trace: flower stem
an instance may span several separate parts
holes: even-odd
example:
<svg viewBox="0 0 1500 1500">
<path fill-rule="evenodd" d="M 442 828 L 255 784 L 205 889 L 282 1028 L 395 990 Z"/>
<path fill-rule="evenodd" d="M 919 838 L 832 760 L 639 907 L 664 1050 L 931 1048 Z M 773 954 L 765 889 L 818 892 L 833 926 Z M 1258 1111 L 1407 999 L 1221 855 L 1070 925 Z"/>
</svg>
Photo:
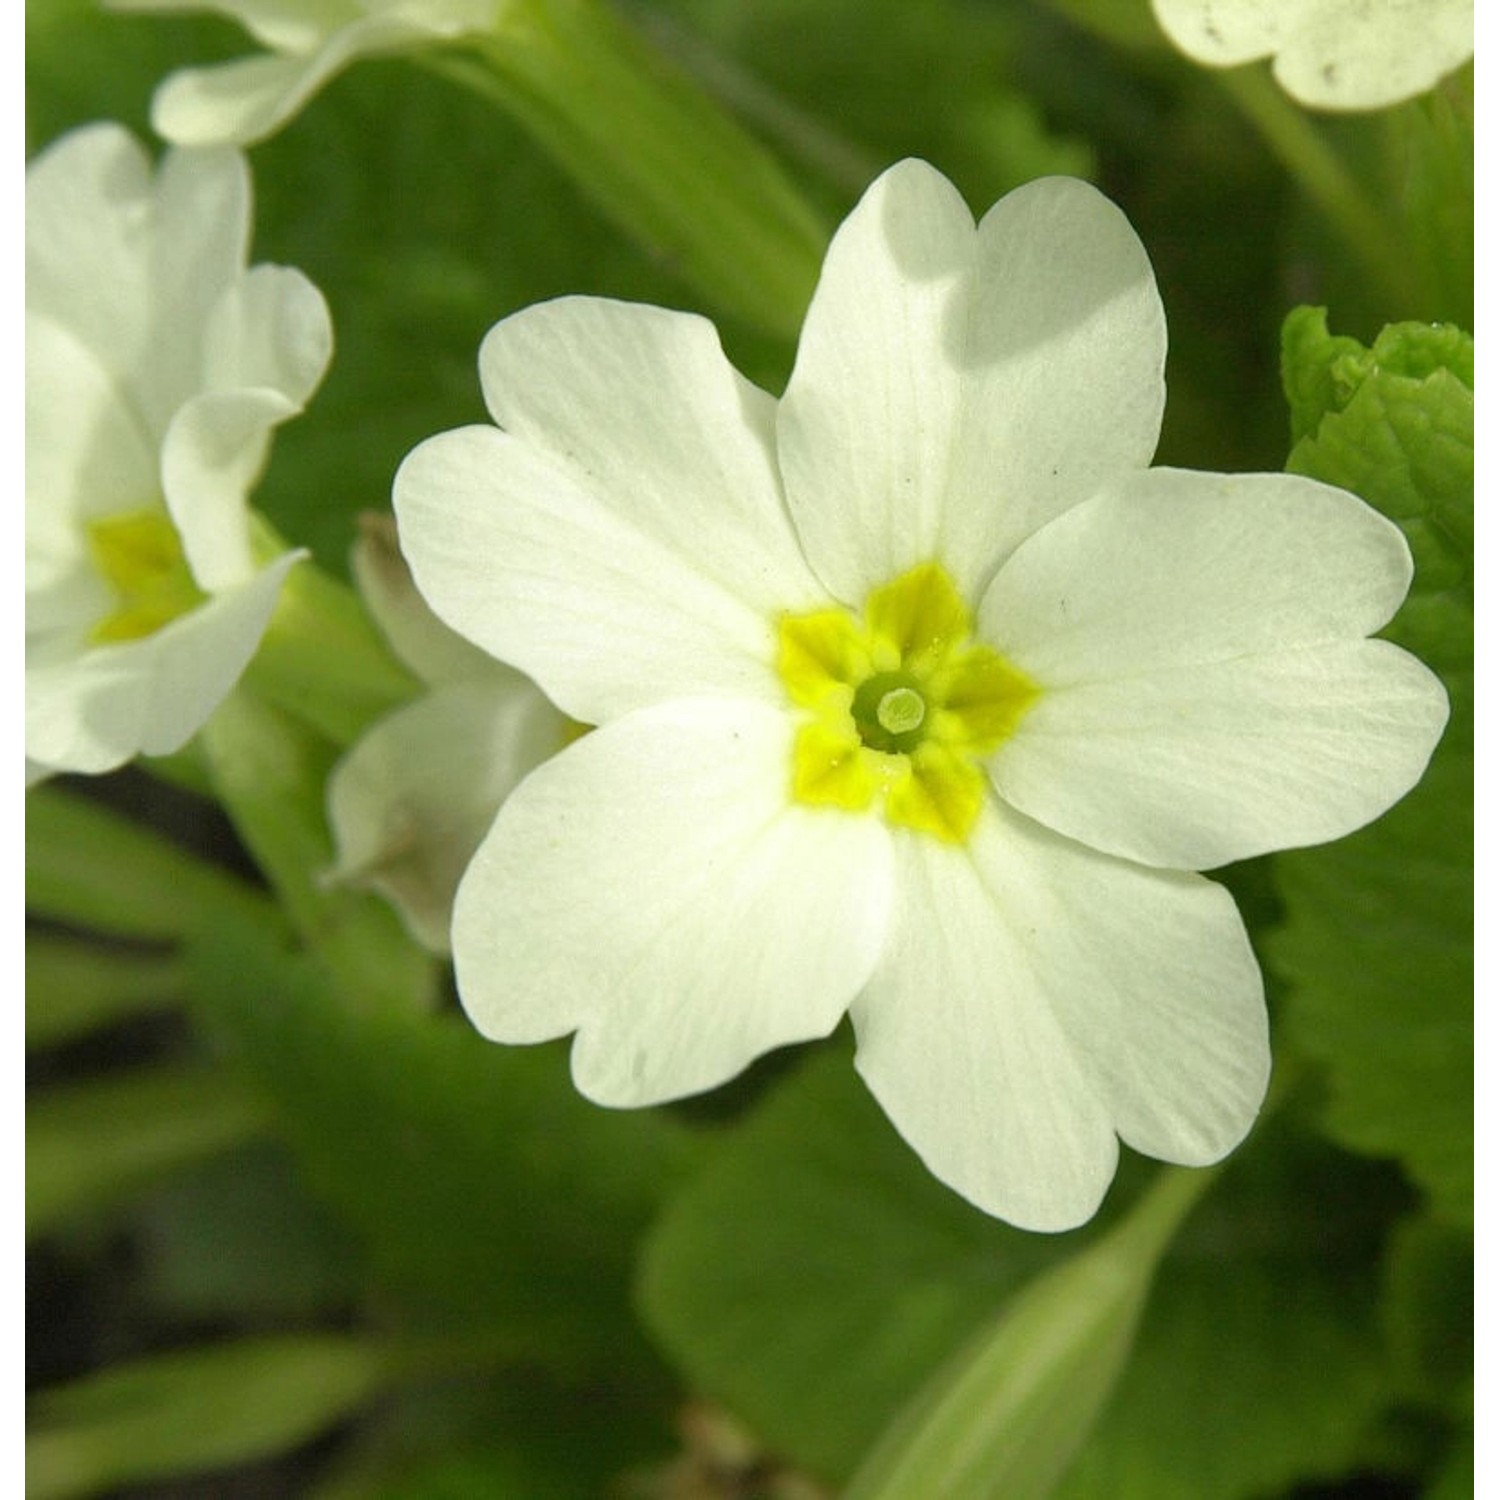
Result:
<svg viewBox="0 0 1500 1500">
<path fill-rule="evenodd" d="M 1364 193 L 1351 173 L 1308 114 L 1290 101 L 1274 83 L 1264 67 L 1254 65 L 1224 71 L 1218 76 L 1232 100 L 1347 245 L 1369 281 L 1395 313 L 1412 307 L 1416 299 L 1411 268 L 1387 218 Z"/>
<path fill-rule="evenodd" d="M 794 338 L 817 277 L 829 231 L 771 155 L 676 67 L 644 43 L 599 0 L 531 0 L 508 7 L 494 32 L 477 40 L 468 54 L 435 54 L 429 64 L 490 98 L 516 117 L 613 219 L 726 310 L 777 336 Z"/>
</svg>

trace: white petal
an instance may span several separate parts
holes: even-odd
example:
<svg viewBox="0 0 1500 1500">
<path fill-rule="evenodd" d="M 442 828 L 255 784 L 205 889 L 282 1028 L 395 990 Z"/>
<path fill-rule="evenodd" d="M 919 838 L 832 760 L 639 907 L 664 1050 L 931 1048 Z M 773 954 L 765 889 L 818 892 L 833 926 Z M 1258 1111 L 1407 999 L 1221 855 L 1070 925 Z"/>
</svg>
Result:
<svg viewBox="0 0 1500 1500">
<path fill-rule="evenodd" d="M 29 629 L 41 629 L 73 617 L 65 607 L 60 615 L 52 606 L 65 594 L 76 594 L 85 610 L 97 589 L 76 590 L 81 575 L 93 576 L 93 564 L 86 552 L 83 527 L 90 519 L 117 511 L 145 508 L 157 503 L 156 455 L 111 373 L 71 331 L 29 308 L 26 315 L 25 433 L 26 443 L 26 585 Z"/>
<path fill-rule="evenodd" d="M 1004 809 L 989 809 L 963 851 L 915 835 L 903 838 L 898 855 L 899 899 L 892 944 L 854 1010 L 858 1068 L 896 1126 L 937 1176 L 982 1208 L 1024 1228 L 1063 1231 L 1089 1219 L 1115 1172 L 1117 1134 L 1133 1147 L 1166 1160 L 1197 1165 L 1218 1159 L 1244 1137 L 1263 1099 L 1270 1058 L 1259 974 L 1231 898 L 1201 878 L 1140 869 L 1070 844 Z"/>
<path fill-rule="evenodd" d="M 1369 635 L 1388 622 L 1405 597 L 1413 574 L 1409 550 L 1399 529 L 1354 495 L 1316 481 L 1288 474 L 1223 475 L 1159 468 L 1126 478 L 1043 528 L 1007 562 L 980 604 L 979 634 L 1051 689 L 1140 674 L 1165 666 L 1187 666 Z"/>
<path fill-rule="evenodd" d="M 51 770 L 96 773 L 115 768 L 138 754 L 164 754 L 182 747 L 234 685 L 259 643 L 288 570 L 304 553 L 288 553 L 237 588 L 221 594 L 140 641 L 91 648 L 73 660 L 28 669 L 26 684 L 26 756 Z"/>
<path fill-rule="evenodd" d="M 502 802 L 527 773 L 563 747 L 567 722 L 533 685 L 519 675 L 497 672 L 492 680 L 449 684 L 390 714 L 371 728 L 336 766 L 328 783 L 328 813 L 339 857 L 332 878 L 374 886 L 397 906 L 415 937 L 434 951 L 447 952 L 454 894 L 468 862 L 489 829 Z"/>
<path fill-rule="evenodd" d="M 360 0 L 105 0 L 109 9 L 153 13 L 213 10 L 235 20 L 260 42 L 273 49 L 297 52 L 309 51 L 338 25 L 358 16 L 361 8 Z"/>
<path fill-rule="evenodd" d="M 1473 54 L 1473 0 L 1153 0 L 1159 22 L 1177 46 L 1196 60 L 1210 66 L 1231 66 L 1274 55 L 1276 77 L 1288 93 L 1305 104 L 1332 109 L 1373 109 L 1424 92 Z"/>
<path fill-rule="evenodd" d="M 1055 177 L 1030 183 L 997 202 L 976 230 L 951 184 L 924 163 L 908 160 L 880 177 L 835 236 L 803 332 L 798 359 L 778 416 L 778 438 L 788 498 L 809 558 L 831 590 L 849 602 L 922 560 L 942 561 L 971 599 L 1009 551 L 1045 521 L 1094 492 L 1104 478 L 1148 463 L 1158 436 L 1163 399 L 1164 318 L 1146 254 L 1120 211 L 1085 183 Z"/>
<path fill-rule="evenodd" d="M 203 337 L 203 384 L 211 390 L 272 389 L 300 407 L 312 395 L 327 369 L 332 351 L 332 329 L 327 305 L 321 293 L 299 270 L 261 263 L 239 276 L 211 311 Z"/>
<path fill-rule="evenodd" d="M 640 711 L 592 733 L 533 773 L 508 800 L 460 887 L 453 926 L 460 997 L 479 1030 L 497 1041 L 531 1042 L 579 1029 L 572 1062 L 579 1089 L 601 1103 L 622 1106 L 659 1102 L 716 1086 L 774 1047 L 828 1034 L 865 982 L 885 940 L 891 888 L 890 837 L 880 820 L 788 804 L 792 725 L 786 716 L 756 704 L 684 700 Z"/>
<path fill-rule="evenodd" d="M 1164 470 L 1135 478 L 1052 522 L 1010 558 L 981 604 L 980 633 L 1043 686 L 1042 695 L 990 763 L 995 785 L 1008 801 L 1049 826 L 1095 847 L 1153 864 L 1192 869 L 1340 836 L 1378 816 L 1418 780 L 1447 717 L 1443 689 L 1426 669 L 1396 648 L 1359 639 L 1387 622 L 1404 597 L 1412 573 L 1409 552 L 1398 529 L 1350 494 L 1291 475 L 1216 476 Z"/>
<path fill-rule="evenodd" d="M 459 34 L 464 28 L 445 23 L 417 23 L 398 15 L 366 15 L 326 32 L 314 50 L 254 56 L 210 67 L 178 70 L 164 81 L 153 98 L 152 125 L 164 138 L 185 146 L 250 145 L 267 137 L 295 114 L 338 73 L 359 57 L 400 50 L 437 36 Z"/>
<path fill-rule="evenodd" d="M 351 570 L 365 604 L 399 659 L 421 680 L 430 684 L 454 682 L 510 671 L 440 622 L 417 590 L 400 548 L 393 516 L 366 511 L 359 516 L 359 533 L 350 554 Z M 518 672 L 514 674 L 515 681 L 526 681 Z"/>
<path fill-rule="evenodd" d="M 475 427 L 433 438 L 409 455 L 395 479 L 395 502 L 403 548 L 421 591 L 441 619 L 496 656 L 521 668 L 573 717 L 591 724 L 666 698 L 706 693 L 784 701 L 773 667 L 775 615 L 827 602 L 801 556 L 781 502 L 770 452 L 773 403 L 730 368 L 707 321 L 661 310 L 575 298 L 532 308 L 497 326 L 486 340 L 481 360 L 487 397 L 505 432 Z"/>
<path fill-rule="evenodd" d="M 1442 685 L 1418 660 L 1384 641 L 1352 641 L 1157 671 L 1043 694 L 989 764 L 992 777 L 1003 798 L 1049 826 L 1096 848 L 1172 869 L 1205 869 L 1277 849 L 1314 844 L 1341 837 L 1377 817 L 1419 781 L 1448 717 Z"/>
</svg>

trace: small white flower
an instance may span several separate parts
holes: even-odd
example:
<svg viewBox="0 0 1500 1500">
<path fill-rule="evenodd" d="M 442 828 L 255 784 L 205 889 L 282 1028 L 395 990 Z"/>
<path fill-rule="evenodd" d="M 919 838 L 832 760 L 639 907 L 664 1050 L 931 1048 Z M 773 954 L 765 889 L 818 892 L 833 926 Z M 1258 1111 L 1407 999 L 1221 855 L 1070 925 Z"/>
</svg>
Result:
<svg viewBox="0 0 1500 1500">
<path fill-rule="evenodd" d="M 295 269 L 246 265 L 251 216 L 248 168 L 230 151 L 169 153 L 156 174 L 140 145 L 117 125 L 101 124 L 69 133 L 28 166 L 26 218 L 26 380 L 27 777 L 58 770 L 104 772 L 141 753 L 165 753 L 185 744 L 231 688 L 255 650 L 296 553 L 269 560 L 255 556 L 245 498 L 266 459 L 272 428 L 299 412 L 323 374 L 332 348 L 327 310 L 319 292 Z"/>
<path fill-rule="evenodd" d="M 328 813 L 339 856 L 330 880 L 371 886 L 391 901 L 416 939 L 435 952 L 448 953 L 453 897 L 462 874 L 505 798 L 529 771 L 563 747 L 574 728 L 528 679 L 455 635 L 433 615 L 412 584 L 389 517 L 366 516 L 352 557 L 355 576 L 367 605 L 401 659 L 430 690 L 373 725 L 335 767 L 328 784 Z"/>
<path fill-rule="evenodd" d="M 1274 75 L 1286 92 L 1305 105 L 1333 110 L 1374 110 L 1426 92 L 1473 55 L 1473 0 L 1152 0 L 1158 21 L 1175 45 L 1194 60 L 1212 67 L 1231 67 L 1272 56 Z"/>
<path fill-rule="evenodd" d="M 1447 715 L 1442 687 L 1413 657 L 1366 636 L 1389 620 L 1409 585 L 1411 561 L 1400 531 L 1351 495 L 1300 477 L 1149 470 L 1163 407 L 1164 317 L 1145 251 L 1121 214 L 1086 183 L 1046 178 L 1006 196 L 978 226 L 946 178 L 908 161 L 877 180 L 835 237 L 779 404 L 729 367 L 710 324 L 692 315 L 578 297 L 542 304 L 497 324 L 480 351 L 481 382 L 494 423 L 433 437 L 407 458 L 396 479 L 397 522 L 419 589 L 454 629 L 530 674 L 567 714 L 600 727 L 533 773 L 507 801 L 458 890 L 453 941 L 461 997 L 481 1032 L 517 1044 L 575 1031 L 573 1073 L 581 1091 L 605 1105 L 645 1105 L 716 1086 L 771 1047 L 827 1034 L 850 1011 L 861 1075 L 931 1170 L 982 1208 L 1027 1228 L 1064 1229 L 1090 1217 L 1113 1175 L 1118 1140 L 1169 1162 L 1211 1163 L 1241 1140 L 1261 1104 L 1270 1066 L 1261 980 L 1232 898 L 1192 870 L 1341 835 L 1375 817 L 1419 778 Z"/>
<path fill-rule="evenodd" d="M 361 57 L 394 53 L 491 29 L 503 0 L 105 0 L 113 9 L 144 12 L 213 11 L 237 21 L 270 52 L 219 65 L 179 70 L 164 81 L 153 98 L 152 124 L 163 137 L 182 145 L 251 144 L 273 134 L 339 72 Z"/>
</svg>

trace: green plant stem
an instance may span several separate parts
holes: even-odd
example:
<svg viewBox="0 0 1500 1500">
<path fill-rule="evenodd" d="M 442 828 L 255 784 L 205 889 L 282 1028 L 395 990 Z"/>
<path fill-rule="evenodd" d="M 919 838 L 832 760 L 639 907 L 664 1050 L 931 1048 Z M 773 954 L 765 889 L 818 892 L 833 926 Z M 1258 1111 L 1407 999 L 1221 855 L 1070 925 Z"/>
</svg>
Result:
<svg viewBox="0 0 1500 1500">
<path fill-rule="evenodd" d="M 1389 217 L 1378 211 L 1308 114 L 1289 100 L 1262 65 L 1225 70 L 1219 77 L 1229 96 L 1349 248 L 1368 279 L 1397 317 L 1414 308 L 1418 299 L 1413 283 L 1413 270 L 1391 230 Z"/>
<path fill-rule="evenodd" d="M 477 40 L 467 53 L 435 53 L 427 64 L 477 91 L 510 112 L 614 220 L 727 311 L 781 338 L 795 338 L 819 271 L 829 229 L 767 151 L 666 58 L 652 49 L 600 0 L 525 0 L 506 9 L 494 33 Z"/>
</svg>

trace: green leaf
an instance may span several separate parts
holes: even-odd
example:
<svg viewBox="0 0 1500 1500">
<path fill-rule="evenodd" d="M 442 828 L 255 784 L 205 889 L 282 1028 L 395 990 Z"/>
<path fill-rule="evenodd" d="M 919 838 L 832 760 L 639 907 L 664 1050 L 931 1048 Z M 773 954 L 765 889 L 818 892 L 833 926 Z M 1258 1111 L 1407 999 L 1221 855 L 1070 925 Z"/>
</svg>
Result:
<svg viewBox="0 0 1500 1500">
<path fill-rule="evenodd" d="M 1109 1220 L 1066 1238 L 1025 1234 L 982 1215 L 930 1177 L 870 1100 L 844 1056 L 812 1057 L 739 1125 L 669 1206 L 645 1247 L 639 1297 L 649 1325 L 691 1386 L 740 1415 L 766 1443 L 831 1484 L 845 1480 L 904 1404 L 1033 1277 L 1090 1244 Z M 1228 1166 L 1165 1259 L 1121 1384 L 1060 1495 L 1148 1500 L 1241 1500 L 1292 1483 L 1304 1471 L 1337 1473 L 1356 1454 L 1383 1391 L 1370 1319 L 1381 1216 L 1402 1199 L 1395 1174 L 1265 1125 Z M 1126 1199 L 1142 1165 L 1127 1158 L 1111 1201 Z"/>
<path fill-rule="evenodd" d="M 26 1046 L 30 1048 L 57 1045 L 122 1020 L 175 1006 L 185 998 L 185 977 L 174 955 L 83 943 L 69 938 L 28 933 L 26 939 Z"/>
<path fill-rule="evenodd" d="M 1421 785 L 1381 820 L 1335 845 L 1279 855 L 1274 867 L 1286 910 L 1285 926 L 1266 942 L 1271 962 L 1290 983 L 1284 1023 L 1290 1041 L 1328 1068 L 1327 1130 L 1334 1140 L 1363 1153 L 1394 1156 L 1429 1194 L 1438 1213 L 1461 1224 L 1472 1215 L 1472 822 L 1473 444 L 1472 339 L 1452 328 L 1402 324 L 1385 329 L 1369 351 L 1351 355 L 1342 340 L 1319 340 L 1323 315 L 1304 308 L 1287 321 L 1287 388 L 1312 389 L 1320 359 L 1328 376 L 1329 408 L 1293 449 L 1289 468 L 1354 490 L 1404 528 L 1418 569 L 1410 598 L 1385 634 L 1424 658 L 1442 677 L 1452 700 L 1452 721 Z"/>
<path fill-rule="evenodd" d="M 634 1239 L 690 1158 L 691 1141 L 660 1113 L 601 1111 L 573 1090 L 562 1049 L 505 1049 L 485 1043 L 462 1018 L 353 1010 L 338 1000 L 313 961 L 290 960 L 247 931 L 226 927 L 192 953 L 200 1017 L 264 1094 L 316 1193 L 357 1233 L 381 1280 L 420 1320 L 562 1368 L 627 1369 L 646 1355 L 628 1308 L 628 1275 Z"/>
<path fill-rule="evenodd" d="M 160 838 L 141 825 L 95 802 L 48 784 L 27 793 L 26 892 L 28 910 L 36 915 L 119 936 L 170 941 L 227 920 L 250 918 L 278 931 L 281 919 L 273 906 L 245 883 Z"/>
<path fill-rule="evenodd" d="M 1474 1244 L 1471 1233 L 1424 1215 L 1406 1220 L 1398 1226 L 1388 1253 L 1381 1305 L 1383 1329 L 1399 1382 L 1408 1399 L 1466 1420 L 1473 1415 Z"/>
<path fill-rule="evenodd" d="M 327 777 L 337 753 L 333 745 L 285 711 L 254 698 L 242 687 L 225 700 L 200 733 L 213 785 L 241 836 L 268 877 L 302 938 L 312 947 L 350 1004 L 408 1010 L 429 1006 L 435 986 L 435 962 L 409 938 L 393 910 L 376 896 L 324 882 L 335 861 L 324 809 Z"/>
<path fill-rule="evenodd" d="M 996 1322 L 923 1390 L 868 1456 L 845 1493 L 849 1500 L 897 1500 L 910 1495 L 941 1495 L 947 1500 L 1046 1500 L 1091 1430 L 1126 1361 L 1157 1263 L 1182 1219 L 1212 1179 L 1213 1174 L 1169 1169 L 1108 1235 L 1033 1280 L 1008 1302 Z"/>
<path fill-rule="evenodd" d="M 265 1123 L 263 1110 L 219 1070 L 196 1065 L 173 1064 L 118 1076 L 105 1081 L 51 1088 L 26 1106 L 27 1237 L 85 1214 L 99 1211 L 194 1163 L 262 1133 Z"/>
<path fill-rule="evenodd" d="M 210 1470 L 282 1453 L 357 1410 L 391 1378 L 396 1365 L 389 1354 L 376 1346 L 331 1334 L 256 1339 L 146 1358 L 44 1393 L 31 1405 L 27 1443 L 27 1494 L 30 1500 L 69 1500 L 132 1484 Z"/>
</svg>

